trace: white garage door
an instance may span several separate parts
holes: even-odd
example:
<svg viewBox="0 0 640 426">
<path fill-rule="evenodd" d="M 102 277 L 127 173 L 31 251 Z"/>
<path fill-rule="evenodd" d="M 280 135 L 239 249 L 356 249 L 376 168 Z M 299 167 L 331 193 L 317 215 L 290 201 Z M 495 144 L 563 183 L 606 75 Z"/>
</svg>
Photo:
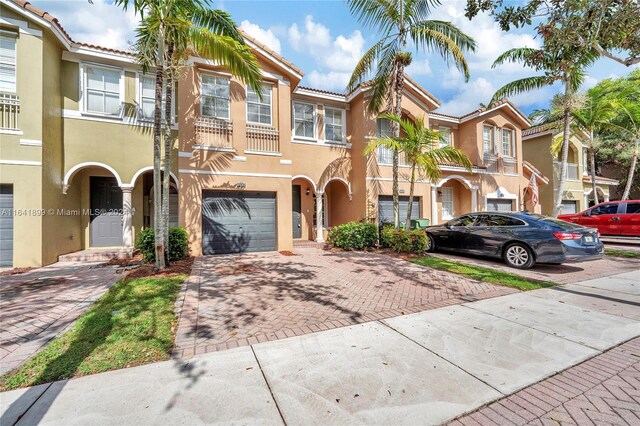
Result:
<svg viewBox="0 0 640 426">
<path fill-rule="evenodd" d="M 577 202 L 575 201 L 569 201 L 565 200 L 561 202 L 562 209 L 561 214 L 573 214 L 577 213 Z"/>
<path fill-rule="evenodd" d="M 513 200 L 507 199 L 496 199 L 489 198 L 487 201 L 487 211 L 497 211 L 506 212 L 513 211 Z"/>
</svg>

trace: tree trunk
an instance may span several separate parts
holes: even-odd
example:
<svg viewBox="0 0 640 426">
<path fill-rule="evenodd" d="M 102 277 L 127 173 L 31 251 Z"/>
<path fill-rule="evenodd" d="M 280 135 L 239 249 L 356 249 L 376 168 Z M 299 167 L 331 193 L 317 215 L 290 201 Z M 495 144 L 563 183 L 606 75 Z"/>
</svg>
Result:
<svg viewBox="0 0 640 426">
<path fill-rule="evenodd" d="M 636 147 L 633 154 L 631 163 L 624 191 L 622 196 L 622 200 L 628 200 L 634 176 L 636 165 L 637 167 L 638 153 L 638 146 L 639 140 L 636 140 Z"/>
<path fill-rule="evenodd" d="M 566 177 L 569 145 L 570 131 L 570 124 L 571 108 L 568 106 L 568 99 L 571 93 L 569 79 L 565 83 L 565 100 L 567 104 L 564 110 L 564 123 L 563 140 L 561 154 L 561 167 L 555 204 L 552 216 L 557 217 L 561 208 Z"/>
<path fill-rule="evenodd" d="M 415 176 L 415 171 L 416 165 L 412 163 L 410 182 L 410 188 L 407 213 L 405 225 L 405 230 L 408 230 L 410 226 L 412 206 L 414 194 Z"/>
<path fill-rule="evenodd" d="M 156 76 L 153 137 L 154 142 L 153 146 L 154 164 L 153 176 L 154 194 L 153 192 L 154 210 L 154 223 L 155 253 L 155 265 L 157 269 L 164 269 L 166 265 L 164 259 L 164 235 L 162 231 L 162 194 L 161 175 L 162 171 L 161 164 L 161 157 L 162 117 L 162 102 L 164 75 L 164 58 L 162 53 L 158 53 L 156 61 Z M 161 40 L 159 43 L 159 52 L 164 52 L 164 44 Z"/>
<path fill-rule="evenodd" d="M 393 151 L 393 180 L 392 187 L 393 195 L 394 225 L 396 230 L 398 230 L 400 226 L 399 219 L 399 152 L 395 148 Z M 404 83 L 404 66 L 402 63 L 398 62 L 396 66 L 395 85 L 395 93 L 396 97 L 394 114 L 398 117 L 402 117 L 402 98 Z M 394 128 L 394 137 L 400 137 L 400 126 L 396 124 Z"/>
<path fill-rule="evenodd" d="M 165 260 L 165 265 L 169 266 L 169 229 L 170 207 L 170 181 L 171 159 L 172 138 L 171 137 L 171 121 L 172 110 L 171 112 L 173 82 L 171 66 L 173 53 L 173 45 L 169 43 L 167 51 L 168 74 L 166 78 L 166 90 L 165 101 L 164 124 L 165 129 L 164 138 L 164 159 L 162 205 L 162 225 L 163 237 L 165 244 L 164 256 Z"/>
<path fill-rule="evenodd" d="M 592 182 L 592 191 L 594 195 L 594 203 L 597 205 L 599 202 L 596 186 L 595 160 L 595 151 L 593 145 L 593 135 L 591 135 L 590 145 L 588 150 L 589 160 L 589 165 L 590 169 L 589 171 Z M 585 208 L 589 207 L 587 205 Z"/>
</svg>

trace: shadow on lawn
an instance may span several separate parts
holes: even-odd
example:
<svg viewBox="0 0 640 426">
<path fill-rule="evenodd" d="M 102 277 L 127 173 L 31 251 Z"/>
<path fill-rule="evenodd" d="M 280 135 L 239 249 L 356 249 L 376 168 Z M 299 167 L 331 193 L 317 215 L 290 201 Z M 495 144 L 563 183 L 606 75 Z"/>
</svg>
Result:
<svg viewBox="0 0 640 426">
<path fill-rule="evenodd" d="M 29 386 L 61 380 L 92 373 L 122 368 L 159 360 L 141 358 L 141 349 L 169 354 L 173 341 L 170 324 L 166 326 L 168 338 L 163 338 L 162 333 L 159 329 L 158 316 L 172 313 L 173 301 L 179 288 L 179 283 L 157 285 L 155 278 L 120 281 L 106 292 L 87 312 L 83 314 L 69 331 L 53 341 L 37 355 L 4 379 L 2 384 L 11 387 L 18 383 L 22 386 Z M 47 389 L 47 397 L 38 399 L 37 407 L 30 415 L 29 421 L 35 423 L 40 421 L 66 383 L 67 380 L 50 385 Z M 14 415 L 15 409 L 31 409 L 32 399 L 39 390 L 31 388 L 18 398 L 7 410 L 0 420 L 0 425 L 15 425 Z M 126 342 L 146 342 L 128 358 L 122 358 L 117 346 L 112 354 L 107 347 L 100 347 L 110 339 L 115 340 L 114 334 L 122 339 L 115 344 Z M 31 368 L 43 362 L 45 366 L 30 379 L 28 375 Z M 159 300 L 171 300 L 167 310 L 161 310 L 156 306 Z M 98 355 L 95 360 L 90 358 L 97 350 Z M 143 281 L 145 288 L 141 289 L 139 280 Z"/>
</svg>

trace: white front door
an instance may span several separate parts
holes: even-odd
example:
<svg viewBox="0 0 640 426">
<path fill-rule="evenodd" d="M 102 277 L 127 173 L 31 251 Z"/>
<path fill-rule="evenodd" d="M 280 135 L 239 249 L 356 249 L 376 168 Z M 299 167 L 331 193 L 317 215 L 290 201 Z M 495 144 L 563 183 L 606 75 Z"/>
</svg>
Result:
<svg viewBox="0 0 640 426">
<path fill-rule="evenodd" d="M 448 220 L 454 217 L 454 207 L 453 188 L 448 187 L 441 188 L 442 196 L 442 220 Z"/>
</svg>

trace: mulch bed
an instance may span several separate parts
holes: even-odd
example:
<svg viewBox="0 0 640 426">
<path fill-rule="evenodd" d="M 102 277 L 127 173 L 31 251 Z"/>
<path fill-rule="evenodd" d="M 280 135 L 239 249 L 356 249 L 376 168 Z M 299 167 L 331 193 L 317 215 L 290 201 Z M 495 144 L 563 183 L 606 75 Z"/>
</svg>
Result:
<svg viewBox="0 0 640 426">
<path fill-rule="evenodd" d="M 125 272 L 124 277 L 125 279 L 154 277 L 173 277 L 179 275 L 190 275 L 194 260 L 193 256 L 188 258 L 176 261 L 172 261 L 169 266 L 169 267 L 161 271 L 155 270 L 155 263 L 142 263 L 139 267 Z"/>
<path fill-rule="evenodd" d="M 121 259 L 117 258 L 113 258 L 104 264 L 106 266 L 118 266 L 125 267 L 138 265 L 142 265 L 144 262 L 143 255 L 140 253 L 136 253 L 133 257 Z"/>
<path fill-rule="evenodd" d="M 13 275 L 22 274 L 38 268 L 39 267 L 18 267 L 20 268 L 15 268 L 8 270 L 0 272 L 0 276 Z"/>
</svg>

